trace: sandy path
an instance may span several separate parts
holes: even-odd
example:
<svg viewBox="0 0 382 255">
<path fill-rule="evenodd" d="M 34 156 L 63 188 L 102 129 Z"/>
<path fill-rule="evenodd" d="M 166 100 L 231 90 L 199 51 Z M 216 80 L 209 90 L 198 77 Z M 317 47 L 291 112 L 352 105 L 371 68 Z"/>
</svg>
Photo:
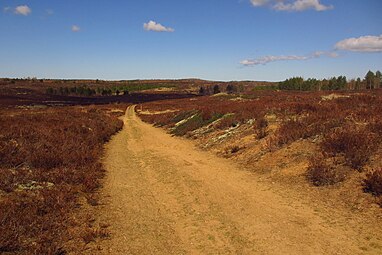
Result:
<svg viewBox="0 0 382 255">
<path fill-rule="evenodd" d="M 253 174 L 241 170 L 231 162 L 195 148 L 190 141 L 179 138 L 172 137 L 161 130 L 144 123 L 137 118 L 134 112 L 134 107 L 130 107 L 126 112 L 124 129 L 109 142 L 105 162 L 108 173 L 102 194 L 108 198 L 102 216 L 104 221 L 111 222 L 112 239 L 103 242 L 100 254 L 361 254 L 360 244 L 356 232 L 344 226 L 332 225 L 321 212 L 316 211 L 306 204 L 284 195 L 282 197 L 272 190 L 271 184 L 259 183 Z"/>
</svg>

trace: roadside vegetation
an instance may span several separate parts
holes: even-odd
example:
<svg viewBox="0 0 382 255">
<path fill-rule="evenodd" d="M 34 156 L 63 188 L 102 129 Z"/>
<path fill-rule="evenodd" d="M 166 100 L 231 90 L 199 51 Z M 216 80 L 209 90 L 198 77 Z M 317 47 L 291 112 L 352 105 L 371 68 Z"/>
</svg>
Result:
<svg viewBox="0 0 382 255">
<path fill-rule="evenodd" d="M 122 127 L 122 122 L 114 115 L 119 114 L 124 106 L 109 105 L 104 106 L 69 107 L 57 108 L 35 108 L 31 107 L 0 109 L 0 241 L 0 254 L 66 254 L 70 252 L 80 253 L 87 243 L 99 237 L 107 236 L 107 231 L 101 227 L 93 225 L 92 217 L 86 214 L 83 208 L 87 206 L 97 205 L 97 199 L 95 193 L 100 186 L 100 181 L 104 174 L 100 161 L 103 144 Z"/>
<path fill-rule="evenodd" d="M 247 162 L 255 156 L 251 152 L 254 148 L 258 148 L 257 154 L 262 155 L 275 153 L 296 143 L 304 142 L 312 145 L 314 149 L 309 151 L 296 151 L 295 155 L 312 155 L 305 157 L 306 166 L 304 172 L 305 179 L 315 186 L 331 185 L 343 182 L 358 172 L 364 190 L 377 197 L 381 197 L 381 169 L 382 113 L 382 91 L 378 89 L 369 90 L 347 91 L 343 90 L 310 92 L 261 90 L 243 93 L 234 93 L 218 94 L 191 99 L 173 100 L 143 104 L 144 112 L 156 112 L 162 114 L 140 114 L 141 118 L 145 121 L 168 129 L 172 134 L 185 136 L 200 140 L 204 148 L 221 148 L 222 155 L 234 155 L 239 154 Z"/>
</svg>

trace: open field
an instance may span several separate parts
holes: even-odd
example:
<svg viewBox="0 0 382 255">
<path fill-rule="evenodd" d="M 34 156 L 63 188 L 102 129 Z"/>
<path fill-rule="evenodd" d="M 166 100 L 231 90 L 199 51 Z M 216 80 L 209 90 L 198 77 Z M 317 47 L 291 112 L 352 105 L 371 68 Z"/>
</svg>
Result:
<svg viewBox="0 0 382 255">
<path fill-rule="evenodd" d="M 288 253 L 293 254 L 319 253 L 334 254 L 339 250 L 344 254 L 380 254 L 382 247 L 382 234 L 379 227 L 382 220 L 382 157 L 382 93 L 381 89 L 352 91 L 312 92 L 281 91 L 247 88 L 240 92 L 218 93 L 208 96 L 197 95 L 200 84 L 189 90 L 162 90 L 154 85 L 153 90 L 122 95 L 60 95 L 47 93 L 45 85 L 39 88 L 23 83 L 1 86 L 0 112 L 0 251 L 5 254 L 150 254 L 184 253 L 265 254 Z M 192 142 L 170 136 L 163 131 L 142 122 L 139 118 L 164 129 L 172 135 L 189 138 Z M 130 104 L 138 104 L 135 108 L 130 107 L 122 122 L 121 117 Z"/>
</svg>

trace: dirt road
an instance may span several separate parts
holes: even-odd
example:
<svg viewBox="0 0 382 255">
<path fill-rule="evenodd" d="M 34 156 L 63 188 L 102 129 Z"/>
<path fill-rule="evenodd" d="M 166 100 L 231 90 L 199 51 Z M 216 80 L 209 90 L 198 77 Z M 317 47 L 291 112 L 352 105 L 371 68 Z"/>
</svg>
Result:
<svg viewBox="0 0 382 255">
<path fill-rule="evenodd" d="M 195 148 L 190 141 L 173 137 L 161 130 L 144 123 L 137 118 L 133 107 L 129 107 L 126 113 L 124 129 L 109 142 L 104 164 L 108 174 L 102 194 L 107 198 L 102 217 L 105 222 L 110 222 L 111 239 L 103 242 L 100 254 L 360 254 L 364 253 L 358 231 L 340 224 L 332 224 L 326 216 L 306 204 L 287 196 L 281 196 L 273 190 L 271 183 L 258 182 L 255 175 L 240 169 L 231 162 Z"/>
</svg>

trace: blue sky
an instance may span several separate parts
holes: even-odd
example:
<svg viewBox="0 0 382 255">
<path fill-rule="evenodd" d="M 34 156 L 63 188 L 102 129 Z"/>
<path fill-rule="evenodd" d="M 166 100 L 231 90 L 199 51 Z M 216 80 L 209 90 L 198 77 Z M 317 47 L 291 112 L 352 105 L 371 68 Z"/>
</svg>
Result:
<svg viewBox="0 0 382 255">
<path fill-rule="evenodd" d="M 109 79 L 198 78 L 216 80 L 259 80 L 276 81 L 296 76 L 323 78 L 345 74 L 348 78 L 363 77 L 368 70 L 382 70 L 382 0 L 193 0 L 124 0 L 97 1 L 75 0 L 36 0 L 30 1 L 0 0 L 0 77 L 76 78 Z"/>
</svg>

